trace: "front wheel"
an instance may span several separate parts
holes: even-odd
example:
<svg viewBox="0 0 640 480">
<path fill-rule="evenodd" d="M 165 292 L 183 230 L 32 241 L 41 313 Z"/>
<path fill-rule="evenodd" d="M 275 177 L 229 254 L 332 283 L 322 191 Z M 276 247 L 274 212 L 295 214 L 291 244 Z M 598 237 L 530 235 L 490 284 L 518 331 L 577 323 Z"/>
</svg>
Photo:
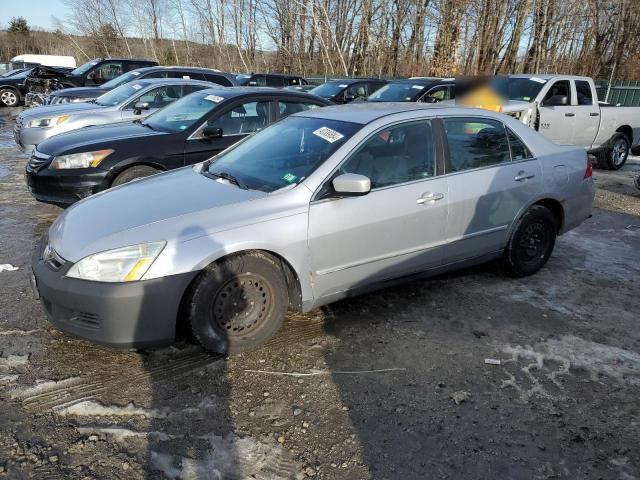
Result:
<svg viewBox="0 0 640 480">
<path fill-rule="evenodd" d="M 0 102 L 4 105 L 8 107 L 13 107 L 17 105 L 19 101 L 19 98 L 15 91 L 11 89 L 2 89 L 0 92 Z"/>
<path fill-rule="evenodd" d="M 225 354 L 233 354 L 257 348 L 274 336 L 281 327 L 285 317 L 289 302 L 285 278 L 277 261 L 270 256 L 259 251 L 231 256 L 208 266 L 199 276 L 191 287 L 187 301 L 188 317 L 193 335 L 204 348 L 213 352 Z"/>
<path fill-rule="evenodd" d="M 610 141 L 608 146 L 604 153 L 603 163 L 603 167 L 610 170 L 619 170 L 625 163 L 630 151 L 630 142 L 626 135 L 617 132 Z"/>
<path fill-rule="evenodd" d="M 112 183 L 112 186 L 117 186 L 122 185 L 131 181 L 139 178 L 143 178 L 149 176 L 159 173 L 159 170 L 149 166 L 145 165 L 139 165 L 128 168 L 116 176 Z"/>
<path fill-rule="evenodd" d="M 505 250 L 503 260 L 508 272 L 515 276 L 520 277 L 534 274 L 544 266 L 550 257 L 554 247 L 558 228 L 554 216 L 546 207 L 539 205 L 534 205 L 521 217 L 512 234 Z"/>
</svg>

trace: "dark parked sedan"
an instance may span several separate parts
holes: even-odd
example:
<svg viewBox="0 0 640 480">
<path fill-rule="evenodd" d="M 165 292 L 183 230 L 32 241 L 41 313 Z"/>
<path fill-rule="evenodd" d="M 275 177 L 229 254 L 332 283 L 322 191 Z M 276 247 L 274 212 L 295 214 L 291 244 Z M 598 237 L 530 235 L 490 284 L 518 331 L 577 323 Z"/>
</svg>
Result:
<svg viewBox="0 0 640 480">
<path fill-rule="evenodd" d="M 138 178 L 206 160 L 249 135 L 291 114 L 332 104 L 331 102 L 310 94 L 285 90 L 235 87 L 231 88 L 212 88 L 193 93 L 160 110 L 143 121 L 113 124 L 84 128 L 52 137 L 37 145 L 26 167 L 26 179 L 30 191 L 37 200 L 62 206 L 66 206 L 93 194 Z"/>
<path fill-rule="evenodd" d="M 380 88 L 367 98 L 367 102 L 414 102 L 437 103 L 444 100 L 455 99 L 455 79 L 451 78 L 445 79 L 439 78 L 421 77 L 402 80 L 398 80 L 390 82 Z"/>
<path fill-rule="evenodd" d="M 373 78 L 358 78 L 356 79 L 341 79 L 331 80 L 308 91 L 308 92 L 339 104 L 349 103 L 359 98 L 363 99 L 389 82 L 385 80 Z"/>
<path fill-rule="evenodd" d="M 105 83 L 98 87 L 83 87 L 67 88 L 51 92 L 45 100 L 44 104 L 74 103 L 87 101 L 98 97 L 106 92 L 126 83 L 143 79 L 152 78 L 179 78 L 208 81 L 225 87 L 237 85 L 235 75 L 212 69 L 193 67 L 153 66 L 138 69 L 125 73 Z"/>
</svg>

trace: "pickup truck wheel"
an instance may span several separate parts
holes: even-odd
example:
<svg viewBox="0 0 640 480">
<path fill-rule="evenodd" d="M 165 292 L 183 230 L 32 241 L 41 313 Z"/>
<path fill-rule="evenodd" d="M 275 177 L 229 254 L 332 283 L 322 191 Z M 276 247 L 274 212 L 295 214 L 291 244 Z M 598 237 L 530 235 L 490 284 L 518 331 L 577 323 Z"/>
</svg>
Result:
<svg viewBox="0 0 640 480">
<path fill-rule="evenodd" d="M 8 107 L 12 107 L 17 105 L 19 101 L 18 95 L 11 89 L 2 89 L 0 92 L 0 101 L 4 105 Z"/>
<path fill-rule="evenodd" d="M 211 264 L 202 272 L 190 289 L 187 306 L 188 318 L 193 335 L 204 348 L 210 351 L 223 354 L 233 354 L 257 348 L 273 337 L 282 326 L 288 307 L 288 296 L 285 278 L 276 260 L 265 254 L 258 252 L 232 256 L 222 261 Z"/>
<path fill-rule="evenodd" d="M 616 133 L 609 142 L 609 146 L 606 150 L 605 156 L 603 164 L 604 168 L 612 170 L 619 170 L 625 163 L 629 154 L 630 148 L 630 143 L 628 138 L 623 133 Z"/>
<path fill-rule="evenodd" d="M 159 173 L 159 170 L 149 166 L 145 165 L 139 165 L 128 168 L 116 176 L 112 183 L 112 187 L 124 184 L 136 179 L 145 177 L 153 175 Z"/>
<path fill-rule="evenodd" d="M 550 257 L 554 247 L 557 234 L 557 225 L 554 216 L 546 207 L 539 205 L 534 205 L 520 218 L 510 238 L 504 253 L 503 262 L 508 272 L 514 276 L 520 277 L 534 274 L 544 266 Z"/>
</svg>

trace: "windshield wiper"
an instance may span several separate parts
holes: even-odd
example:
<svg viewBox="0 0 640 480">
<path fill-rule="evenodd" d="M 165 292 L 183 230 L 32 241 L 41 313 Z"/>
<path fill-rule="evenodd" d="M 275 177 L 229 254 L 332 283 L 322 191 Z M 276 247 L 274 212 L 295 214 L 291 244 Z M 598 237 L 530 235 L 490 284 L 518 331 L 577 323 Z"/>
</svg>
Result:
<svg viewBox="0 0 640 480">
<path fill-rule="evenodd" d="M 242 189 L 247 189 L 247 186 L 242 182 L 238 179 L 232 175 L 226 172 L 208 172 L 212 175 L 222 179 L 226 180 Z"/>
</svg>

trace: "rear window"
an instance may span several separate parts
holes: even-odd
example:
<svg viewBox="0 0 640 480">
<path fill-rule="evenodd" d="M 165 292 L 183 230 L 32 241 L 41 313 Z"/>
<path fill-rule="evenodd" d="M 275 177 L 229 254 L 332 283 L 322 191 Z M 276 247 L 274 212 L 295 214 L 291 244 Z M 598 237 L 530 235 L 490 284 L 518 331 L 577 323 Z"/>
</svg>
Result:
<svg viewBox="0 0 640 480">
<path fill-rule="evenodd" d="M 450 166 L 450 172 L 457 172 L 490 166 L 510 161 L 511 154 L 504 126 L 500 122 L 492 120 L 468 117 L 470 118 L 451 118 L 443 119 L 449 148 Z"/>
</svg>

